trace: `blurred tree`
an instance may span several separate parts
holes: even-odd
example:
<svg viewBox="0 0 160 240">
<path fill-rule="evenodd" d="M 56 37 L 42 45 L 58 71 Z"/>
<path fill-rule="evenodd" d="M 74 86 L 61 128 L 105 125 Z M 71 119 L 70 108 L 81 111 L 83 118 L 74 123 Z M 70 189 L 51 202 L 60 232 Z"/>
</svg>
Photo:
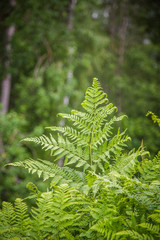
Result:
<svg viewBox="0 0 160 240">
<path fill-rule="evenodd" d="M 116 0 L 114 1 L 107 0 L 103 2 L 104 9 L 103 16 L 107 16 L 107 20 L 104 25 L 105 28 L 110 37 L 110 42 L 108 51 L 110 51 L 113 56 L 111 59 L 113 69 L 110 70 L 107 66 L 105 74 L 110 97 L 119 107 L 119 111 L 128 115 L 128 118 L 122 127 L 127 127 L 129 133 L 133 139 L 133 145 L 138 148 L 143 138 L 145 146 L 147 146 L 150 151 L 157 152 L 160 146 L 159 141 L 160 134 L 151 124 L 147 119 L 143 119 L 148 110 L 151 109 L 159 115 L 160 111 L 160 96 L 159 91 L 160 83 L 159 78 L 160 74 L 159 55 L 160 47 L 155 38 L 153 32 L 155 31 L 160 32 L 158 26 L 160 27 L 159 21 L 160 17 L 158 5 L 158 1 L 151 3 L 148 1 L 140 1 L 138 2 L 125 0 L 121 1 Z M 148 28 L 148 23 L 150 21 L 153 26 L 155 21 L 154 30 Z M 150 136 L 148 132 L 150 128 Z M 137 133 L 137 128 L 140 131 Z"/>
</svg>

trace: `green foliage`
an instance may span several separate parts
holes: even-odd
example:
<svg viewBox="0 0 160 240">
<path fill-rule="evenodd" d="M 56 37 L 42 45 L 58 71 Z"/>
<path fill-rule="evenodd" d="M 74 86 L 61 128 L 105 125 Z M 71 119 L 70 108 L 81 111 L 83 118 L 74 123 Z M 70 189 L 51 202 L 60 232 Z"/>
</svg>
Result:
<svg viewBox="0 0 160 240">
<path fill-rule="evenodd" d="M 33 234 L 34 238 L 40 237 L 40 239 L 45 239 L 45 238 L 49 239 L 49 236 L 53 238 L 54 237 L 57 239 L 74 239 L 74 236 L 79 234 L 88 223 L 86 219 L 85 213 L 87 210 L 87 203 L 82 194 L 78 191 L 72 188 L 69 188 L 67 184 L 62 184 L 61 186 L 53 188 L 53 193 L 51 192 L 43 193 L 39 199 L 38 197 L 37 204 L 37 208 L 32 209 L 33 225 Z"/>
<path fill-rule="evenodd" d="M 141 161 L 141 166 L 139 166 L 139 170 L 141 174 L 141 178 L 140 176 L 141 181 L 142 181 L 154 184 L 154 183 L 156 184 L 157 182 L 157 185 L 160 178 L 160 151 L 154 158 L 153 160 L 143 159 L 142 163 Z"/>
<path fill-rule="evenodd" d="M 15 159 L 16 158 L 20 160 L 22 160 L 24 155 L 27 155 L 27 153 L 23 147 L 21 147 L 21 145 L 19 142 L 22 137 L 24 137 L 24 136 L 21 132 L 25 129 L 26 123 L 26 121 L 23 115 L 19 115 L 15 112 L 11 112 L 5 115 L 4 115 L 0 113 L 0 127 L 1 137 L 3 140 L 3 146 L 4 150 L 1 157 L 1 166 L 2 166 L 10 161 L 14 161 Z"/>
<path fill-rule="evenodd" d="M 19 198 L 18 197 L 15 201 L 14 207 L 11 203 L 5 202 L 3 202 L 2 209 L 0 213 L 0 239 L 10 239 L 16 237 L 15 239 L 29 239 L 28 233 L 30 229 L 30 220 L 29 216 L 27 212 L 27 205 Z"/>
<path fill-rule="evenodd" d="M 142 140 L 153 156 L 158 153 L 160 133 L 150 120 L 143 117 L 149 109 L 158 114 L 160 109 L 159 78 L 159 61 L 160 55 L 159 40 L 159 12 L 158 1 L 112 1 L 108 0 L 102 1 L 93 0 L 89 1 L 57 0 L 49 1 L 40 0 L 36 2 L 32 0 L 26 2 L 18 0 L 13 5 L 8 1 L 1 1 L 0 6 L 2 10 L 0 29 L 0 59 L 2 63 L 0 67 L 0 91 L 3 91 L 5 75 L 9 73 L 11 77 L 11 86 L 9 110 L 9 116 L 13 115 L 12 112 L 17 112 L 21 120 L 18 125 L 14 125 L 13 121 L 6 116 L 6 124 L 1 124 L 3 134 L 2 138 L 6 151 L 2 158 L 5 162 L 22 161 L 23 155 L 31 152 L 36 159 L 37 148 L 32 148 L 32 145 L 27 144 L 30 148 L 19 146 L 18 135 L 11 135 L 11 140 L 8 134 L 8 130 L 14 127 L 13 132 L 22 132 L 24 136 L 41 136 L 45 126 L 55 125 L 59 127 L 59 118 L 55 117 L 58 112 L 69 113 L 72 108 L 79 109 L 79 104 L 83 97 L 83 91 L 88 87 L 90 78 L 95 75 L 101 78 L 102 85 L 107 92 L 110 100 L 119 107 L 119 111 L 129 115 L 121 124 L 122 131 L 128 127 L 128 133 L 132 138 L 129 148 L 138 148 Z M 0 186 L 3 200 L 13 200 L 19 191 L 16 186 L 16 179 L 22 183 L 23 177 L 13 167 L 11 172 L 6 175 L 4 168 L 0 177 L 4 187 Z M 8 48 L 7 32 L 9 27 L 15 25 L 15 31 Z M 41 151 L 40 158 L 46 159 L 46 152 Z M 64 102 L 66 95 L 69 99 L 68 106 Z M 25 126 L 18 128 L 23 122 L 25 118 Z M 72 8 L 72 3 L 76 3 L 75 8 Z"/>
<path fill-rule="evenodd" d="M 117 134 L 113 134 L 113 124 L 123 119 L 124 116 L 117 117 L 113 115 L 116 109 L 113 105 L 109 103 L 105 93 L 103 92 L 98 80 L 94 77 L 92 87 L 88 88 L 85 95 L 85 99 L 82 104 L 83 112 L 74 110 L 69 114 L 60 114 L 58 115 L 70 121 L 67 127 L 49 127 L 48 129 L 57 132 L 57 138 L 51 134 L 38 137 L 24 139 L 25 142 L 32 142 L 39 145 L 45 151 L 50 151 L 52 161 L 37 159 L 36 160 L 30 159 L 13 163 L 9 163 L 9 165 L 21 167 L 28 169 L 32 174 L 36 172 L 44 180 L 51 179 L 51 183 L 47 192 L 42 192 L 38 190 L 37 186 L 30 182 L 27 187 L 31 193 L 27 199 L 35 199 L 35 203 L 28 215 L 26 204 L 21 200 L 17 199 L 14 206 L 10 203 L 3 203 L 1 213 L 1 218 L 0 237 L 6 239 L 14 238 L 27 239 L 66 239 L 119 240 L 130 240 L 134 239 L 149 240 L 158 240 L 160 236 L 160 186 L 159 177 L 160 163 L 159 154 L 152 160 L 147 158 L 148 152 L 144 151 L 143 145 L 137 150 L 127 151 L 127 141 L 131 139 L 125 134 L 118 129 Z M 61 168 L 51 161 L 56 162 L 64 156 L 64 166 Z M 25 232 L 21 230 L 25 228 Z"/>
<path fill-rule="evenodd" d="M 34 149 L 26 143 L 22 145 L 20 140 L 25 137 L 25 133 L 27 124 L 27 122 L 24 115 L 18 114 L 15 112 L 11 112 L 5 115 L 0 114 L 0 141 L 2 141 L 2 146 L 3 150 L 0 154 L 0 183 L 1 181 L 0 188 L 0 205 L 4 201 L 8 201 L 8 200 L 12 201 L 20 195 L 22 197 L 26 196 L 27 192 L 25 187 L 28 181 L 30 181 L 30 177 L 28 176 L 27 172 L 23 172 L 18 168 L 5 168 L 4 166 L 9 163 L 13 163 L 17 161 L 21 161 L 29 157 L 29 151 L 35 156 L 37 156 L 36 150 Z M 39 131 L 37 126 L 37 131 L 35 128 L 35 133 L 40 134 L 43 132 Z M 41 186 L 42 189 L 46 189 L 48 186 Z M 40 186 L 40 181 L 36 183 Z"/>
<path fill-rule="evenodd" d="M 9 165 L 21 167 L 28 169 L 28 171 L 32 173 L 32 174 L 36 172 L 40 178 L 42 176 L 44 181 L 48 179 L 48 178 L 52 178 L 52 184 L 55 184 L 64 182 L 66 183 L 67 182 L 73 185 L 81 184 L 81 182 L 85 182 L 85 174 L 81 172 L 77 171 L 74 170 L 67 167 L 60 168 L 55 164 L 45 160 L 37 159 L 39 160 L 27 159 L 28 160 L 7 164 Z"/>
<path fill-rule="evenodd" d="M 111 104 L 107 104 L 108 100 L 105 93 L 101 90 L 101 86 L 96 78 L 94 78 L 92 87 L 88 88 L 86 92 L 85 99 L 82 104 L 82 106 L 86 112 L 82 112 L 74 110 L 71 111 L 71 114 L 64 114 L 60 113 L 58 115 L 72 122 L 74 127 L 49 127 L 53 131 L 57 131 L 63 134 L 58 134 L 58 138 L 56 139 L 51 135 L 48 137 L 44 135 L 40 137 L 25 139 L 23 141 L 30 141 L 41 145 L 42 149 L 49 150 L 56 161 L 62 157 L 65 157 L 65 166 L 72 165 L 79 169 L 83 167 L 85 173 L 87 169 L 96 172 L 105 172 L 105 164 L 114 164 L 114 159 L 119 155 L 129 138 L 128 136 L 125 136 L 125 132 L 120 133 L 118 129 L 118 134 L 111 138 L 112 133 L 111 131 L 115 122 L 122 120 L 124 116 L 118 117 L 112 117 L 110 121 L 107 121 L 107 117 L 108 117 L 117 109 Z"/>
<path fill-rule="evenodd" d="M 146 116 L 152 115 L 151 116 L 151 117 L 154 123 L 157 123 L 160 128 L 160 118 L 157 117 L 153 112 L 149 111 Z"/>
<path fill-rule="evenodd" d="M 23 203 L 21 199 L 16 199 L 14 208 L 11 203 L 3 202 L 2 210 L 1 212 L 0 239 L 8 239 L 12 237 L 16 237 L 22 239 L 74 239 L 73 234 L 78 235 L 88 223 L 88 216 L 86 216 L 87 208 L 88 204 L 83 195 L 78 191 L 72 188 L 69 188 L 67 184 L 63 184 L 59 187 L 54 187 L 52 192 L 47 192 L 40 195 L 36 200 L 36 207 L 32 208 L 31 213 L 31 217 L 30 219 L 27 213 L 27 207 L 25 203 Z"/>
<path fill-rule="evenodd" d="M 8 201 L 6 200 L 14 201 L 15 197 L 18 197 L 19 194 L 22 194 L 22 190 L 26 195 L 25 186 L 25 184 L 26 184 L 28 180 L 24 183 L 20 182 L 28 176 L 24 173 L 23 173 L 17 169 L 8 169 L 4 168 L 4 165 L 10 163 L 8 162 L 22 161 L 23 159 L 28 157 L 28 152 L 25 146 L 20 143 L 20 139 L 24 138 L 24 134 L 21 133 L 25 130 L 26 123 L 25 119 L 23 115 L 20 115 L 14 112 L 11 112 L 5 115 L 0 114 L 0 138 L 1 144 L 0 144 L 2 149 L 0 153 L 0 183 L 1 181 L 0 188 L 0 204 L 2 200 L 3 201 Z M 17 182 L 19 182 L 23 183 L 21 185 L 17 184 Z"/>
</svg>

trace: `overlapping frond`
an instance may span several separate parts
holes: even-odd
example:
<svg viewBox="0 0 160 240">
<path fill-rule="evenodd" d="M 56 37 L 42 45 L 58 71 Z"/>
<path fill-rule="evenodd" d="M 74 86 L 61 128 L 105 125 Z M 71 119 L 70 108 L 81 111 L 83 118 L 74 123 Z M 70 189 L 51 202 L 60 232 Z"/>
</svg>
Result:
<svg viewBox="0 0 160 240">
<path fill-rule="evenodd" d="M 70 121 L 73 126 L 59 127 L 48 127 L 49 130 L 58 133 L 56 137 L 51 134 L 33 138 L 27 138 L 23 140 L 39 144 L 43 150 L 50 152 L 53 161 L 57 161 L 64 156 L 64 165 L 61 169 L 56 164 L 49 161 L 38 159 L 37 160 L 29 159 L 22 162 L 11 163 L 8 165 L 24 167 L 31 173 L 36 173 L 45 180 L 51 178 L 50 191 L 42 194 L 35 185 L 30 182 L 27 186 L 32 195 L 27 198 L 35 198 L 35 207 L 31 209 L 31 218 L 28 217 L 27 209 L 25 204 L 21 199 L 16 200 L 15 205 L 8 203 L 3 203 L 3 207 L 0 213 L 0 240 L 41 239 L 66 239 L 70 240 L 74 239 L 111 240 L 129 240 L 133 239 L 142 240 L 158 240 L 160 237 L 160 212 L 159 208 L 160 196 L 159 188 L 160 184 L 160 155 L 158 154 L 152 161 L 145 158 L 147 154 L 141 146 L 137 151 L 133 150 L 128 153 L 125 149 L 130 138 L 127 136 L 125 131 L 121 133 L 119 128 L 117 134 L 113 135 L 113 125 L 117 122 L 122 120 L 124 116 L 112 116 L 116 109 L 113 105 L 108 103 L 107 95 L 103 92 L 98 80 L 94 77 L 92 86 L 87 89 L 85 99 L 82 104 L 83 112 L 74 110 L 69 114 L 60 113 L 59 116 Z"/>
<path fill-rule="evenodd" d="M 87 146 L 89 143 L 89 135 L 86 135 L 77 131 L 77 130 L 71 127 L 67 127 L 69 126 L 65 127 L 48 127 L 46 128 L 52 130 L 50 131 L 55 131 L 63 133 L 63 135 L 72 141 L 72 143 L 76 144 L 80 146 Z"/>
<path fill-rule="evenodd" d="M 111 167 L 111 171 L 116 171 L 123 175 L 133 176 L 136 173 L 137 169 L 137 164 L 139 163 L 138 158 L 141 154 L 141 151 L 139 150 L 135 151 L 134 149 L 127 154 L 123 154 L 117 157 L 115 164 Z"/>
<path fill-rule="evenodd" d="M 121 239 L 125 239 L 129 238 L 137 240 L 154 240 L 154 237 L 152 235 L 146 234 L 141 234 L 133 230 L 125 230 L 127 231 L 122 231 L 116 234 L 117 236 L 121 236 L 120 240 Z M 128 238 L 123 238 L 126 237 Z"/>
<path fill-rule="evenodd" d="M 84 213 L 84 206 L 86 205 L 86 201 L 83 198 L 82 194 L 76 190 L 70 187 L 66 184 L 62 184 L 61 186 L 54 188 L 54 192 L 43 193 L 40 198 L 37 199 L 37 207 L 32 210 L 32 215 L 33 219 L 32 223 L 33 227 L 33 233 L 37 238 L 39 233 L 43 238 L 43 239 L 47 239 L 48 236 L 58 239 L 63 239 L 64 236 L 66 240 L 67 239 L 74 239 L 73 233 L 76 232 L 78 233 L 80 231 L 79 224 L 79 220 L 83 217 Z"/>
<path fill-rule="evenodd" d="M 62 157 L 66 157 L 66 159 L 65 164 L 67 165 L 76 164 L 77 167 L 83 166 L 87 170 L 90 166 L 88 162 L 85 160 L 87 160 L 86 153 L 85 149 L 82 149 L 81 146 L 75 145 L 66 138 L 58 134 L 58 138 L 56 142 L 55 140 L 51 134 L 50 133 L 50 137 L 48 137 L 44 135 L 40 137 L 24 139 L 26 141 L 31 141 L 41 145 L 42 147 L 42 149 L 49 150 L 54 158 L 54 161 L 56 161 L 60 158 Z"/>
<path fill-rule="evenodd" d="M 78 111 L 73 110 L 72 109 L 71 114 L 69 114 L 59 113 L 58 116 L 60 116 L 60 117 L 68 119 L 68 120 L 73 122 L 73 126 L 75 127 L 85 134 L 90 134 L 92 125 L 92 121 L 91 120 L 87 122 L 86 118 L 87 114 L 85 113 L 81 113 L 81 116 L 79 116 Z M 91 117 L 89 114 L 87 118 L 90 119 Z"/>
<path fill-rule="evenodd" d="M 112 240 L 115 239 L 115 233 L 112 229 L 108 222 L 109 222 L 108 219 L 103 219 L 105 220 L 100 220 L 99 222 L 92 226 L 90 230 L 100 233 L 103 237 L 104 235 L 104 238 L 108 240 Z"/>
<path fill-rule="evenodd" d="M 150 233 L 158 237 L 160 237 L 160 226 L 154 224 L 148 223 L 142 223 L 137 226 L 139 226 L 145 230 L 145 231 Z"/>
<path fill-rule="evenodd" d="M 141 175 L 140 180 L 141 178 L 141 181 L 150 183 L 154 183 L 154 181 L 157 181 L 158 181 L 159 178 L 160 179 L 160 151 L 154 158 L 153 160 L 145 159 L 144 159 L 139 167 L 139 171 Z M 157 183 L 157 185 L 159 185 L 160 185 L 160 180 L 159 181 L 159 184 Z"/>
<path fill-rule="evenodd" d="M 152 214 L 148 217 L 153 220 L 160 225 L 160 210 L 159 209 L 157 210 Z"/>
<path fill-rule="evenodd" d="M 29 218 L 27 205 L 19 198 L 18 197 L 15 201 L 14 207 L 11 203 L 5 202 L 3 202 L 2 209 L 0 212 L 0 239 L 4 239 L 5 240 L 13 238 L 21 239 L 29 239 L 29 235 L 28 238 L 27 237 L 27 233 L 30 229 L 30 218 Z M 25 236 L 25 238 L 22 237 Z"/>
<path fill-rule="evenodd" d="M 122 120 L 124 116 L 120 116 L 122 117 L 113 117 L 109 122 L 105 123 L 105 124 L 102 128 L 102 129 L 100 128 L 98 124 L 97 125 L 97 129 L 100 131 L 96 131 L 93 136 L 93 146 L 96 147 L 98 146 L 96 145 L 102 145 L 104 142 L 109 140 L 111 135 L 112 135 L 112 131 L 114 122 Z"/>
<path fill-rule="evenodd" d="M 35 137 L 27 138 L 23 139 L 23 141 L 28 142 L 32 142 L 42 146 L 42 149 L 46 150 L 44 151 L 51 150 L 56 146 L 57 146 L 57 142 L 56 141 L 53 137 L 51 133 L 49 137 L 48 137 L 45 135 L 43 135 L 39 137 Z"/>
<path fill-rule="evenodd" d="M 33 138 L 27 138 L 23 141 L 30 141 L 40 145 L 45 151 L 49 150 L 50 151 L 54 161 L 56 161 L 62 157 L 65 157 L 65 166 L 73 166 L 80 169 L 83 169 L 83 171 L 90 170 L 104 172 L 106 167 L 105 164 L 107 164 L 113 160 L 115 161 L 117 155 L 121 154 L 120 153 L 126 145 L 126 143 L 130 138 L 124 134 L 126 132 L 120 133 L 119 130 L 116 136 L 112 137 L 112 132 L 113 124 L 118 121 L 122 120 L 124 116 L 116 117 L 111 117 L 111 114 L 117 109 L 110 103 L 108 103 L 107 95 L 103 91 L 99 82 L 98 79 L 94 78 L 92 86 L 88 88 L 85 95 L 85 99 L 82 104 L 82 108 L 86 111 L 84 112 L 72 110 L 70 114 L 65 114 L 61 113 L 57 115 L 67 119 L 73 123 L 73 127 L 65 126 L 67 127 L 48 127 L 48 129 L 58 132 L 58 136 L 56 140 L 51 134 L 48 136 L 44 135 L 39 137 Z"/>
<path fill-rule="evenodd" d="M 55 164 L 45 160 L 37 159 L 39 160 L 28 159 L 24 161 L 14 162 L 16 163 L 10 163 L 9 165 L 26 168 L 30 172 L 33 174 L 33 173 L 37 173 L 39 177 L 43 176 L 42 177 L 44 181 L 48 179 L 48 178 L 52 178 L 52 182 L 58 183 L 60 181 L 67 181 L 72 183 L 74 182 L 78 184 L 78 183 L 85 182 L 85 174 L 81 172 L 75 171 L 74 170 L 67 167 L 60 168 Z"/>
<path fill-rule="evenodd" d="M 107 96 L 102 90 L 102 88 L 97 78 L 94 78 L 93 81 L 92 87 L 89 87 L 86 92 L 85 96 L 85 100 L 81 104 L 84 109 L 90 114 L 94 114 L 98 107 L 103 104 L 108 102 L 108 99 L 105 97 Z"/>
</svg>

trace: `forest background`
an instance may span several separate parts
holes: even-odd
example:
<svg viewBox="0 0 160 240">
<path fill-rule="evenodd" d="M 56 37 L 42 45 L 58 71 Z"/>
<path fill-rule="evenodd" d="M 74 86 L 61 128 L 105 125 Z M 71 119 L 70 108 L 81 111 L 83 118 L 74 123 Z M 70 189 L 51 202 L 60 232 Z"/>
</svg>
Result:
<svg viewBox="0 0 160 240">
<path fill-rule="evenodd" d="M 26 193 L 25 186 L 30 178 L 29 174 L 17 168 L 8 168 L 3 166 L 11 162 L 20 161 L 32 156 L 37 157 L 37 150 L 26 143 L 19 142 L 25 137 L 42 135 L 46 126 L 65 124 L 56 117 L 57 112 L 69 112 L 74 108 L 78 109 L 84 97 L 84 91 L 91 83 L 93 77 L 98 77 L 111 102 L 118 107 L 118 115 L 123 113 L 128 116 L 119 127 L 123 130 L 127 127 L 127 133 L 133 139 L 130 148 L 137 148 L 142 145 L 154 155 L 160 150 L 160 133 L 157 128 L 146 115 L 149 110 L 160 116 L 160 110 L 160 14 L 159 1 L 142 0 L 138 1 L 126 0 L 91 0 L 87 1 L 81 0 L 53 0 L 47 1 L 41 0 L 37 1 L 33 0 L 24 1 L 18 0 L 0 1 L 0 76 L 1 107 L 0 112 L 0 201 L 11 201 L 19 196 L 24 197 Z M 35 176 L 35 180 L 41 189 L 46 187 Z M 42 151 L 38 156 L 45 157 Z"/>
</svg>

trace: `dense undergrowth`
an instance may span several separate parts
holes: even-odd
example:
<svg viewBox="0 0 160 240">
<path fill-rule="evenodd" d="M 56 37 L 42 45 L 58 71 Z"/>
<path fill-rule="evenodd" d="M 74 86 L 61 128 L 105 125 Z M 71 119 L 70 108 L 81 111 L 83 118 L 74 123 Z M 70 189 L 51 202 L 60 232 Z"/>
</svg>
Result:
<svg viewBox="0 0 160 240">
<path fill-rule="evenodd" d="M 26 186 L 30 191 L 30 198 L 34 199 L 34 205 L 30 210 L 27 206 L 25 200 L 19 198 L 15 200 L 14 204 L 4 201 L 0 213 L 0 239 L 16 240 L 23 239 L 61 239 L 65 240 L 80 239 L 132 240 L 130 239 L 145 240 L 156 240 L 160 239 L 160 152 L 151 160 L 149 156 L 149 153 L 145 151 L 143 145 L 137 150 L 127 151 L 127 142 L 131 140 L 126 134 L 126 131 L 122 132 L 118 129 L 117 134 L 113 135 L 114 129 L 125 116 L 116 116 L 115 111 L 118 109 L 108 102 L 107 96 L 103 91 L 98 80 L 94 77 L 92 87 L 88 88 L 85 95 L 85 99 L 82 104 L 83 112 L 72 110 L 69 115 L 61 113 L 58 115 L 68 121 L 68 125 L 64 127 L 48 127 L 47 129 L 58 133 L 55 139 L 52 134 L 44 135 L 39 137 L 27 138 L 24 141 L 36 143 L 46 151 L 50 151 L 53 161 L 49 161 L 40 159 L 27 159 L 22 162 L 10 163 L 9 165 L 17 166 L 25 168 L 32 173 L 36 173 L 44 180 L 50 179 L 50 185 L 47 192 L 42 192 L 31 182 Z M 58 167 L 57 161 L 64 156 L 64 165 L 62 168 Z"/>
</svg>

